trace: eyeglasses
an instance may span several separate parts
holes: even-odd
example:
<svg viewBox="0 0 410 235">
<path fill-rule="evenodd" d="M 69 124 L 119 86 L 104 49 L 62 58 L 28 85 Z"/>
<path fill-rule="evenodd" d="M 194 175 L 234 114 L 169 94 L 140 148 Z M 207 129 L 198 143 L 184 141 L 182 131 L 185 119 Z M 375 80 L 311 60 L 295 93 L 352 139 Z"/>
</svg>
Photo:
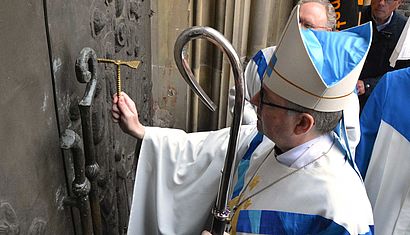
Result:
<svg viewBox="0 0 410 235">
<path fill-rule="evenodd" d="M 325 26 L 320 26 L 314 25 L 308 22 L 302 21 L 302 20 L 299 22 L 302 27 L 306 29 L 322 30 L 327 31 L 331 31 L 333 30 L 329 27 Z"/>
<path fill-rule="evenodd" d="M 390 4 L 394 2 L 397 2 L 399 0 L 385 0 L 386 3 Z M 379 1 L 380 1 L 381 0 L 379 0 Z"/>
<path fill-rule="evenodd" d="M 263 88 L 263 84 L 261 81 L 260 97 L 260 101 L 259 108 L 262 109 L 262 105 L 266 105 L 270 107 L 278 108 L 290 111 L 293 111 L 298 113 L 302 113 L 304 112 L 295 109 L 283 106 L 268 102 L 265 102 L 263 99 L 264 95 Z"/>
</svg>

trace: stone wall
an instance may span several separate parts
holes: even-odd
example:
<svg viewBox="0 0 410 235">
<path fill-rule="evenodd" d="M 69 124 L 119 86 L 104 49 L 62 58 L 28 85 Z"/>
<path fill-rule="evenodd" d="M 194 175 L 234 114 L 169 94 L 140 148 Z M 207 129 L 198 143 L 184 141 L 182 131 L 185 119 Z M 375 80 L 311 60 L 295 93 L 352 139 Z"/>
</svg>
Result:
<svg viewBox="0 0 410 235">
<path fill-rule="evenodd" d="M 399 7 L 399 11 L 404 15 L 408 17 L 410 16 L 410 0 L 404 0 L 402 5 Z"/>
</svg>

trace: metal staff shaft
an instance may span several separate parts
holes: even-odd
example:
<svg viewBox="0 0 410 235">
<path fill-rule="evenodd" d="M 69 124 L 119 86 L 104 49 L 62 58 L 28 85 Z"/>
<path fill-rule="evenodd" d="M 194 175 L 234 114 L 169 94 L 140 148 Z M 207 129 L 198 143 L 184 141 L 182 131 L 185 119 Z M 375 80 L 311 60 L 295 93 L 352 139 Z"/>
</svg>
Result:
<svg viewBox="0 0 410 235">
<path fill-rule="evenodd" d="M 236 92 L 235 96 L 234 113 L 230 131 L 230 136 L 228 146 L 221 178 L 215 207 L 212 212 L 213 216 L 211 231 L 213 235 L 223 235 L 228 218 L 229 220 L 230 211 L 227 205 L 229 200 L 231 183 L 234 173 L 234 167 L 236 156 L 236 147 L 242 118 L 244 99 L 244 76 L 241 62 L 238 55 L 233 47 L 227 39 L 219 32 L 212 28 L 196 26 L 187 29 L 180 34 L 176 41 L 174 48 L 174 59 L 179 70 L 185 80 L 194 92 L 198 95 L 201 100 L 210 110 L 215 111 L 216 106 L 197 82 L 190 68 L 184 52 L 185 45 L 191 40 L 199 38 L 204 38 L 210 41 L 226 54 L 232 67 L 234 78 Z"/>
</svg>

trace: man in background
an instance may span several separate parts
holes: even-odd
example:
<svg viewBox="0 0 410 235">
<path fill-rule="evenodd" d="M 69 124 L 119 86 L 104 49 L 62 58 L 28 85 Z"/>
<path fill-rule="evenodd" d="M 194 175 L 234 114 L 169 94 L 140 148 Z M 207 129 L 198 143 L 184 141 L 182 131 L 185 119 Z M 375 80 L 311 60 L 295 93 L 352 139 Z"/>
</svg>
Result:
<svg viewBox="0 0 410 235">
<path fill-rule="evenodd" d="M 386 72 L 410 66 L 410 60 L 397 62 L 394 68 L 390 66 L 389 59 L 398 41 L 407 21 L 406 17 L 400 15 L 397 10 L 404 0 L 371 0 L 371 5 L 364 8 L 362 14 L 362 23 L 373 22 L 373 35 L 371 47 L 357 85 L 358 92 L 361 110 L 362 110 L 367 100 L 378 81 Z"/>
</svg>

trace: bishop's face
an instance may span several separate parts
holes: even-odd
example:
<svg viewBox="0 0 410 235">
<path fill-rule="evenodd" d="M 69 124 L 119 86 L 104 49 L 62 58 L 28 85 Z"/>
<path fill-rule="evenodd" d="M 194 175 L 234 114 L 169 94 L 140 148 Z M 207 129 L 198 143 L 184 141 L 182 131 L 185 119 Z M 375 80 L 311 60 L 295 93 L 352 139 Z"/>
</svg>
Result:
<svg viewBox="0 0 410 235">
<path fill-rule="evenodd" d="M 270 90 L 264 85 L 261 86 L 261 91 L 251 98 L 251 103 L 258 107 L 257 110 L 258 121 L 257 124 L 258 130 L 274 142 L 281 150 L 286 151 L 291 148 L 292 139 L 294 137 L 295 119 L 295 115 L 292 115 L 292 111 L 286 107 L 287 101 L 281 97 L 277 95 Z"/>
</svg>

